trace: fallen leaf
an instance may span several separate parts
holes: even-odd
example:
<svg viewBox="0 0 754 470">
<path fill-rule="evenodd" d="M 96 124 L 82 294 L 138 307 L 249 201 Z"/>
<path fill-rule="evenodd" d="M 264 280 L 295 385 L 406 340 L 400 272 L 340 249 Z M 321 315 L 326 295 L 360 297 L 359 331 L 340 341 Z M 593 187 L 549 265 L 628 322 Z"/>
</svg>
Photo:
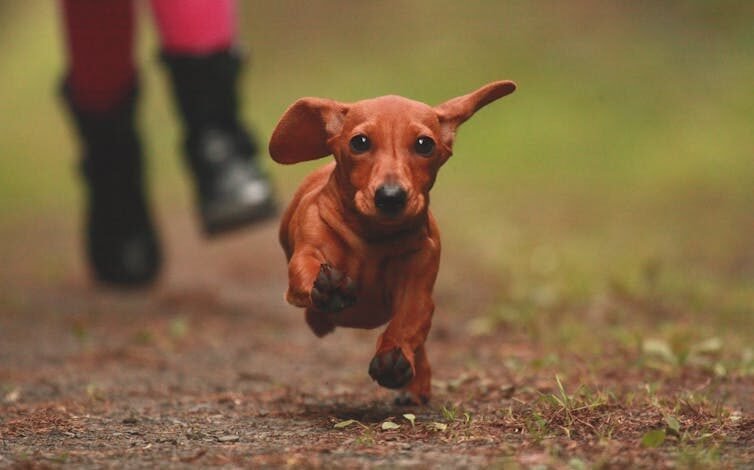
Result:
<svg viewBox="0 0 754 470">
<path fill-rule="evenodd" d="M 410 422 L 412 427 L 414 427 L 416 418 L 415 414 L 407 413 L 402 415 L 404 416 L 403 417 Z"/>
<path fill-rule="evenodd" d="M 438 422 L 432 422 L 430 425 L 430 429 L 434 430 L 435 431 L 445 431 L 447 428 L 447 424 Z"/>
<path fill-rule="evenodd" d="M 696 344 L 691 347 L 691 353 L 701 354 L 714 355 L 720 352 L 723 347 L 723 343 L 721 339 L 717 337 L 712 337 Z"/>
<path fill-rule="evenodd" d="M 677 418 L 669 415 L 665 417 L 665 420 L 669 434 L 676 435 L 676 436 L 680 434 L 680 423 Z"/>
<path fill-rule="evenodd" d="M 386 421 L 382 423 L 381 428 L 383 430 L 393 430 L 398 429 L 402 426 L 391 421 Z"/>
<path fill-rule="evenodd" d="M 658 447 L 663 444 L 666 436 L 665 430 L 659 429 L 655 430 L 649 431 L 642 436 L 641 443 L 642 447 L 654 448 Z"/>
<path fill-rule="evenodd" d="M 353 419 L 350 419 L 336 423 L 333 427 L 336 429 L 343 429 L 353 424 L 359 423 L 358 422 L 358 421 Z"/>
<path fill-rule="evenodd" d="M 669 344 L 665 341 L 657 339 L 650 339 L 643 340 L 642 349 L 645 354 L 657 356 L 669 363 L 676 364 L 678 360 Z"/>
</svg>

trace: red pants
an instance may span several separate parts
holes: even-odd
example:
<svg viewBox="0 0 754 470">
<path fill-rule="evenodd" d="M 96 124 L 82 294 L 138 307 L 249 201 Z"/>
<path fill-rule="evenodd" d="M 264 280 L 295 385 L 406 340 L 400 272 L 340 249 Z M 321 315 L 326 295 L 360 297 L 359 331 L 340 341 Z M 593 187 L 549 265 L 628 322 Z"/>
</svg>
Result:
<svg viewBox="0 0 754 470">
<path fill-rule="evenodd" d="M 136 71 L 133 54 L 134 46 L 134 6 L 132 0 L 62 0 L 63 21 L 68 57 L 68 84 L 72 92 L 74 101 L 80 109 L 88 111 L 106 111 L 118 103 L 133 85 Z M 236 36 L 236 4 L 234 0 L 151 0 L 151 6 L 158 28 L 163 51 L 174 54 L 203 55 L 227 49 L 234 43 Z"/>
</svg>

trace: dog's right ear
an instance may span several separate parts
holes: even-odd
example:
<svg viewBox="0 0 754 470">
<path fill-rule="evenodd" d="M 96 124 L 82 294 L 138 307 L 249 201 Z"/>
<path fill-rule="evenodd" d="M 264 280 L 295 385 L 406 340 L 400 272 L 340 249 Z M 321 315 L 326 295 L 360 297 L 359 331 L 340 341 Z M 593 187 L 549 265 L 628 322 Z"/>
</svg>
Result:
<svg viewBox="0 0 754 470">
<path fill-rule="evenodd" d="M 345 115 L 348 110 L 348 105 L 333 100 L 317 98 L 301 98 L 288 108 L 277 124 L 270 139 L 269 148 L 270 155 L 278 163 L 289 164 L 318 159 L 333 153 L 328 143 L 329 140 L 341 132 Z"/>
</svg>

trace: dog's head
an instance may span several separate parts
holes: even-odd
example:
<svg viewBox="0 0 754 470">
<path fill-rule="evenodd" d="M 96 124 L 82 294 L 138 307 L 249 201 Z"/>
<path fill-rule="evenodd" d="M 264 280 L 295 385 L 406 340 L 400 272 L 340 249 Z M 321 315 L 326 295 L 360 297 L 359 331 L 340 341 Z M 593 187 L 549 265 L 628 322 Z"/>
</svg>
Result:
<svg viewBox="0 0 754 470">
<path fill-rule="evenodd" d="M 497 81 L 489 84 L 469 94 L 455 98 L 434 107 L 398 96 L 387 96 L 350 103 L 317 98 L 302 98 L 295 102 L 282 116 L 271 137 L 269 148 L 272 158 L 279 163 L 289 164 L 316 159 L 332 154 L 336 161 L 335 176 L 344 204 L 356 210 L 360 215 L 381 225 L 397 226 L 422 214 L 427 210 L 428 195 L 440 167 L 450 157 L 457 128 L 483 106 L 513 92 L 517 86 L 511 81 Z"/>
</svg>

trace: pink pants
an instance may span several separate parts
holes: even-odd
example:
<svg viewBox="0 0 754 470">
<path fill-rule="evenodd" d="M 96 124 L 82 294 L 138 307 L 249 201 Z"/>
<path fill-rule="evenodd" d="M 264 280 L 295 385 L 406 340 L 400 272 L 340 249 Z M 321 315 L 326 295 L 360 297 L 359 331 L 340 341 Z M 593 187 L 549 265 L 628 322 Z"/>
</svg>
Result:
<svg viewBox="0 0 754 470">
<path fill-rule="evenodd" d="M 68 84 L 72 92 L 74 103 L 83 110 L 98 112 L 109 110 L 118 103 L 133 85 L 136 71 L 134 60 L 134 6 L 132 0 L 62 0 L 63 22 L 69 68 Z M 167 53 L 185 55 L 203 55 L 227 49 L 234 43 L 236 36 L 236 0 L 151 0 L 151 6 L 159 32 L 162 49 Z"/>
</svg>

